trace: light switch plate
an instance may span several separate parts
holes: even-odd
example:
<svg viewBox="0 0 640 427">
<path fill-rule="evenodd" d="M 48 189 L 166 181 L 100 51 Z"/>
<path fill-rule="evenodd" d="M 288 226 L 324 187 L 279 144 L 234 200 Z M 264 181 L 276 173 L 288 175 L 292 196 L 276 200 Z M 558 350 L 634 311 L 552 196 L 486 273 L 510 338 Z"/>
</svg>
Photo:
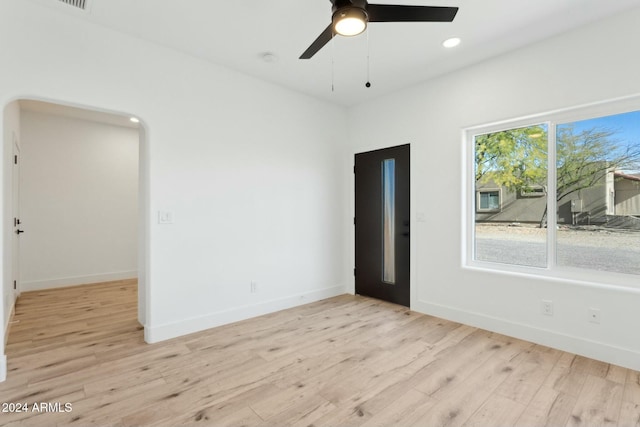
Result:
<svg viewBox="0 0 640 427">
<path fill-rule="evenodd" d="M 158 223 L 161 224 L 173 224 L 173 212 L 167 211 L 158 211 Z"/>
</svg>

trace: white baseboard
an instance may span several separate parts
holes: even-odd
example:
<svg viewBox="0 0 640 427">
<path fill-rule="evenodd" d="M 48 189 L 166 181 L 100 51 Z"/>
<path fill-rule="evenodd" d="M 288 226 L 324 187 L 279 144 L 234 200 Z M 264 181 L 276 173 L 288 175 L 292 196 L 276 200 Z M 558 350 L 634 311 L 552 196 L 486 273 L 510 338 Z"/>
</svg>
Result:
<svg viewBox="0 0 640 427">
<path fill-rule="evenodd" d="M 144 334 L 146 343 L 154 343 L 227 324 L 290 308 L 344 294 L 346 290 L 342 285 L 330 288 L 317 290 L 282 298 L 234 308 L 176 322 L 150 327 L 145 327 Z"/>
<path fill-rule="evenodd" d="M 583 356 L 635 370 L 640 370 L 640 353 L 627 349 L 607 344 L 532 326 L 489 316 L 483 314 L 465 311 L 442 305 L 418 301 L 413 310 L 426 314 L 491 331 Z"/>
<path fill-rule="evenodd" d="M 11 306 L 11 311 L 5 323 L 4 336 L 4 343 L 5 349 L 7 344 L 10 332 L 12 322 L 15 315 L 15 300 L 14 300 L 12 305 Z"/>
<path fill-rule="evenodd" d="M 20 288 L 21 292 L 24 292 L 72 286 L 121 280 L 137 278 L 137 270 L 128 271 L 105 273 L 81 276 L 69 277 L 43 280 L 27 282 L 20 282 Z"/>
<path fill-rule="evenodd" d="M 0 348 L 5 349 L 10 333 L 11 323 L 15 314 L 15 298 L 11 307 L 11 312 L 6 321 L 4 331 L 4 346 L 0 346 Z M 7 361 L 6 354 L 2 354 L 0 357 L 0 382 L 4 382 L 6 380 L 7 370 Z"/>
<path fill-rule="evenodd" d="M 6 380 L 7 372 L 7 360 L 6 355 L 2 354 L 4 355 L 0 355 L 0 382 L 4 382 Z"/>
</svg>

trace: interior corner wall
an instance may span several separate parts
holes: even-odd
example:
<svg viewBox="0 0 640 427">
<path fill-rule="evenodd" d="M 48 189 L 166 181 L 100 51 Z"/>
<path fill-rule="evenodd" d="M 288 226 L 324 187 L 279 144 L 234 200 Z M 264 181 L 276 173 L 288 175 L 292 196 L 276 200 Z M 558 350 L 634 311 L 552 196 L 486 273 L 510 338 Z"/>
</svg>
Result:
<svg viewBox="0 0 640 427">
<path fill-rule="evenodd" d="M 148 217 L 148 307 L 145 340 L 153 342 L 206 328 L 344 293 L 348 266 L 343 243 L 346 184 L 342 178 L 345 162 L 346 109 L 153 44 L 23 0 L 3 0 L 0 4 L 0 106 L 18 98 L 31 98 L 140 116 L 147 131 Z M 159 224 L 158 212 L 172 213 L 172 224 Z M 256 292 L 251 293 L 251 282 L 257 283 Z"/>
<path fill-rule="evenodd" d="M 629 45 L 619 40 L 640 40 L 640 10 L 635 10 L 532 45 L 350 109 L 349 116 L 352 153 L 411 142 L 412 156 L 412 239 L 413 309 L 640 370 L 640 341 L 633 325 L 640 324 L 640 295 L 636 290 L 590 286 L 582 283 L 546 279 L 539 277 L 466 269 L 462 267 L 463 241 L 463 156 L 462 131 L 466 128 L 640 93 L 640 81 L 636 73 L 640 66 L 640 56 L 630 54 Z M 602 313 L 602 323 L 596 325 L 587 321 L 587 307 L 599 307 Z M 554 317 L 541 316 L 540 301 L 544 299 L 555 302 Z M 352 233 L 348 233 L 347 246 L 353 247 Z M 414 221 L 418 213 L 422 221 Z"/>
<path fill-rule="evenodd" d="M 26 291 L 111 281 L 137 277 L 138 169 L 138 153 L 139 133 L 137 129 L 26 110 L 21 113 L 21 161 L 20 216 L 25 233 L 21 235 L 20 250 L 20 290 Z"/>
</svg>

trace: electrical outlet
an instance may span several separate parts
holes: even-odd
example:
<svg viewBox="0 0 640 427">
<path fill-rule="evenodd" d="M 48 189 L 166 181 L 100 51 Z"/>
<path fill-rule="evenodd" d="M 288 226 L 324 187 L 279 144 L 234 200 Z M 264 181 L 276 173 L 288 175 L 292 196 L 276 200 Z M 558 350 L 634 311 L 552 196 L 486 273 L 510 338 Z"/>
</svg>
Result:
<svg viewBox="0 0 640 427">
<path fill-rule="evenodd" d="M 593 308 L 589 308 L 588 311 L 588 321 L 592 323 L 599 324 L 600 324 L 601 316 L 601 310 L 599 309 Z"/>
<path fill-rule="evenodd" d="M 554 307 L 553 306 L 553 301 L 547 300 L 542 300 L 541 303 L 541 313 L 544 315 L 549 316 L 553 316 Z"/>
<path fill-rule="evenodd" d="M 257 282 L 253 281 L 250 284 L 250 292 L 252 293 L 256 293 L 257 291 Z"/>
</svg>

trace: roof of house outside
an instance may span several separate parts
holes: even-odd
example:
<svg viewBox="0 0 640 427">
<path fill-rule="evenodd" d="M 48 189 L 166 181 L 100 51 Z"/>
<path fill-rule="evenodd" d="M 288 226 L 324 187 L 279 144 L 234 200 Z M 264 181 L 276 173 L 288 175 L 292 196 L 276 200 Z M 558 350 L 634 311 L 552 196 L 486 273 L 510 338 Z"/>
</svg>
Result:
<svg viewBox="0 0 640 427">
<path fill-rule="evenodd" d="M 630 180 L 636 181 L 640 181 L 640 174 L 626 174 L 619 172 L 614 172 L 614 177 L 617 177 Z"/>
</svg>

